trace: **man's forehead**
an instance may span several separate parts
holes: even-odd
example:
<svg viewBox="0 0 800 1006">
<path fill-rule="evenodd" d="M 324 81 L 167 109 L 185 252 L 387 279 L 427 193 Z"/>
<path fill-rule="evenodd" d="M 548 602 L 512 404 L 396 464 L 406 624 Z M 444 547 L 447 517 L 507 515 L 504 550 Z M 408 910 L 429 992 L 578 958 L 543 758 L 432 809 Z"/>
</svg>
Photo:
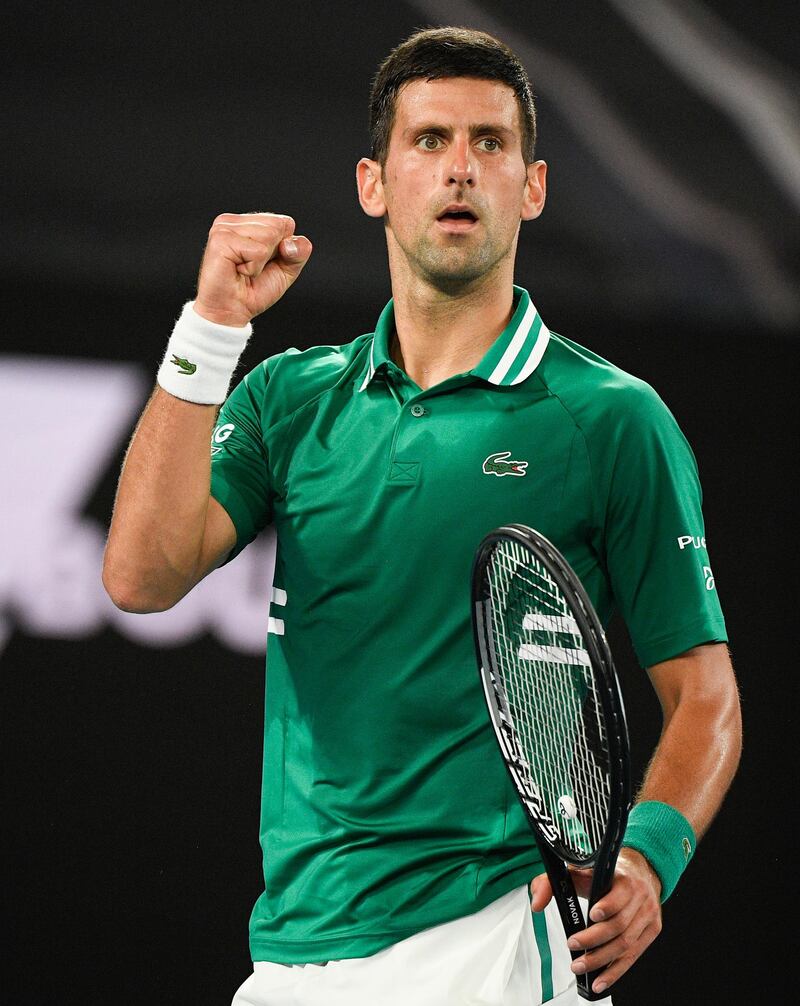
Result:
<svg viewBox="0 0 800 1006">
<path fill-rule="evenodd" d="M 462 122 L 467 124 L 495 120 L 514 128 L 518 123 L 516 95 L 511 87 L 500 81 L 465 77 L 431 79 L 414 79 L 405 84 L 398 93 L 395 108 L 395 125 L 404 128 L 418 121 L 441 120 L 442 124 Z"/>
</svg>

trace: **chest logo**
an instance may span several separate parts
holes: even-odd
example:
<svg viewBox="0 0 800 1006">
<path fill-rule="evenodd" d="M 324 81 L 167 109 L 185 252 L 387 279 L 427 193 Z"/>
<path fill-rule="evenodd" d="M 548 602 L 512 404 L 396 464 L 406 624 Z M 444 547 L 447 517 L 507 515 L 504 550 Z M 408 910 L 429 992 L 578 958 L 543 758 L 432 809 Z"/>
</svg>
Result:
<svg viewBox="0 0 800 1006">
<path fill-rule="evenodd" d="M 509 461 L 511 451 L 493 453 L 484 460 L 482 468 L 484 474 L 491 474 L 501 477 L 506 475 L 510 475 L 522 477 L 526 474 L 526 470 L 528 465 L 528 461 Z"/>
</svg>

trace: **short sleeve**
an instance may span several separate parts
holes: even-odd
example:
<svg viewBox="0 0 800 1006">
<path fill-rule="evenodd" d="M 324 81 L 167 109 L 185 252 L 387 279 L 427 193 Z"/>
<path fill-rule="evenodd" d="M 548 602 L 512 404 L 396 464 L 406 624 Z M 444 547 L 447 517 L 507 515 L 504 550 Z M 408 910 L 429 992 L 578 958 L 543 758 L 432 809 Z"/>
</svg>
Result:
<svg viewBox="0 0 800 1006">
<path fill-rule="evenodd" d="M 678 655 L 701 643 L 728 639 L 708 552 L 702 508 L 702 495 L 696 461 L 690 446 L 667 407 L 649 385 L 643 384 L 628 391 L 613 438 L 612 455 L 606 455 L 607 474 L 604 528 L 605 560 L 616 603 L 625 621 L 639 662 L 646 667 Z"/>
<path fill-rule="evenodd" d="M 271 520 L 273 495 L 270 481 L 268 460 L 262 432 L 262 416 L 264 399 L 268 381 L 268 372 L 266 361 L 248 374 L 234 389 L 220 411 L 211 442 L 211 494 L 226 510 L 236 527 L 237 543 L 225 562 L 235 557 Z"/>
</svg>

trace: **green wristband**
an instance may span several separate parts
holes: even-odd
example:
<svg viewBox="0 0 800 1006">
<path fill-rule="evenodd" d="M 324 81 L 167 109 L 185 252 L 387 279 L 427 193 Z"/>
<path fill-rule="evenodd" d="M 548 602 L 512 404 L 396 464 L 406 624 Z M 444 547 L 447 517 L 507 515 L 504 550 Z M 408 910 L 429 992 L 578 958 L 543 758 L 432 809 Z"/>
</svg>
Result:
<svg viewBox="0 0 800 1006">
<path fill-rule="evenodd" d="M 645 801 L 634 806 L 631 811 L 622 844 L 638 851 L 648 860 L 661 882 L 661 904 L 667 900 L 693 855 L 696 845 L 696 837 L 692 827 L 683 815 L 672 806 L 656 801 Z"/>
</svg>

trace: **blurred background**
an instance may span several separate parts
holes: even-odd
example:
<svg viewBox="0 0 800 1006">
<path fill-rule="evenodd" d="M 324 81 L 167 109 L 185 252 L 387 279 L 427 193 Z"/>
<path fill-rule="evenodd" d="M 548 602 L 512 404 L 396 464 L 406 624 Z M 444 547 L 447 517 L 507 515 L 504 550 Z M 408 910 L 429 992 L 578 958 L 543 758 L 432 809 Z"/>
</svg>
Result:
<svg viewBox="0 0 800 1006">
<path fill-rule="evenodd" d="M 286 347 L 345 342 L 371 330 L 390 293 L 382 225 L 360 212 L 353 167 L 368 150 L 367 93 L 379 60 L 418 26 L 460 24 L 492 31 L 520 55 L 534 84 L 539 116 L 538 156 L 549 162 L 545 215 L 523 227 L 516 272 L 549 326 L 650 382 L 675 413 L 699 460 L 710 550 L 743 696 L 746 751 L 735 786 L 666 911 L 664 933 L 614 993 L 616 1004 L 769 1002 L 783 989 L 786 913 L 770 908 L 773 892 L 792 905 L 790 837 L 780 823 L 798 792 L 790 745 L 796 733 L 794 468 L 800 292 L 800 120 L 797 4 L 722 0 L 610 0 L 539 2 L 258 3 L 174 5 L 143 0 L 135 4 L 5 4 L 11 18 L 4 61 L 2 229 L 0 395 L 5 433 L 0 518 L 0 675 L 3 703 L 2 758 L 6 784 L 7 1003 L 225 1004 L 250 970 L 246 921 L 261 884 L 258 827 L 265 633 L 272 554 L 269 532 L 167 613 L 138 617 L 116 611 L 99 583 L 101 557 L 122 457 L 182 303 L 191 298 L 207 231 L 216 213 L 270 210 L 292 214 L 316 249 L 297 286 L 257 324 L 241 372 Z M 624 629 L 613 625 L 633 738 L 637 779 L 659 734 L 660 715 L 645 674 L 628 655 Z"/>
</svg>

